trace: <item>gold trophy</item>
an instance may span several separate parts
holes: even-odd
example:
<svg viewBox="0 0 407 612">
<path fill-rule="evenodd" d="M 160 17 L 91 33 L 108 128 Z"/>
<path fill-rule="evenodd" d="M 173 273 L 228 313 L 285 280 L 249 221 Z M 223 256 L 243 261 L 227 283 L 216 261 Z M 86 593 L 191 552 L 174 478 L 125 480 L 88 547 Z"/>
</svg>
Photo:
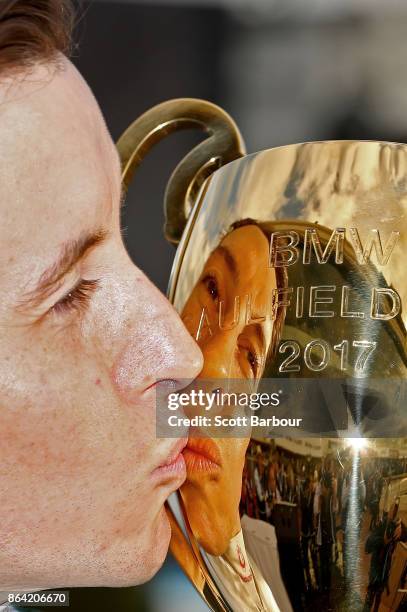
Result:
<svg viewBox="0 0 407 612">
<path fill-rule="evenodd" d="M 184 452 L 188 478 L 168 507 L 173 529 L 171 551 L 211 609 L 240 611 L 343 610 L 398 610 L 406 604 L 407 528 L 406 310 L 405 257 L 407 237 L 407 145 L 384 142 L 335 141 L 294 144 L 247 155 L 238 127 L 220 107 L 195 98 L 168 101 L 146 112 L 130 126 L 118 141 L 125 189 L 148 150 L 166 135 L 178 129 L 199 128 L 209 135 L 176 167 L 165 193 L 165 237 L 177 247 L 167 295 L 204 352 L 204 368 L 197 382 L 217 399 L 221 396 L 235 397 L 229 405 L 216 404 L 216 410 L 190 411 L 190 439 Z M 181 435 L 169 427 L 166 412 L 158 436 Z"/>
</svg>

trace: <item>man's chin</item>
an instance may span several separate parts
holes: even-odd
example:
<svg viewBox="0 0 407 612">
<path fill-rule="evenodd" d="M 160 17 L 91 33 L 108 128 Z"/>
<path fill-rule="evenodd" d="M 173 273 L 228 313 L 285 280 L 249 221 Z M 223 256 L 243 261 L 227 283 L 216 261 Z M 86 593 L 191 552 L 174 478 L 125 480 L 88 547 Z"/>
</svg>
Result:
<svg viewBox="0 0 407 612">
<path fill-rule="evenodd" d="M 89 558 L 83 567 L 75 566 L 74 570 L 70 568 L 53 568 L 51 579 L 48 575 L 35 576 L 31 574 L 26 577 L 21 577 L 21 583 L 13 588 L 4 588 L 0 590 L 38 591 L 46 589 L 84 587 L 103 587 L 120 588 L 137 586 L 150 580 L 159 570 L 163 564 L 167 555 L 171 536 L 171 529 L 167 515 L 163 506 L 150 524 L 145 527 L 142 540 L 140 536 L 112 546 L 107 554 Z"/>
<path fill-rule="evenodd" d="M 108 570 L 104 578 L 99 576 L 103 580 L 94 584 L 87 584 L 82 586 L 99 586 L 119 588 L 137 586 L 150 580 L 159 570 L 163 564 L 167 555 L 171 536 L 170 524 L 163 506 L 154 519 L 144 530 L 142 542 L 138 539 L 132 542 L 128 541 L 126 546 L 112 555 L 107 562 Z"/>
<path fill-rule="evenodd" d="M 169 521 L 166 512 L 163 506 L 146 531 L 146 537 L 144 541 L 143 551 L 138 561 L 133 568 L 128 568 L 127 576 L 123 576 L 120 580 L 120 584 L 110 585 L 119 587 L 136 586 L 149 581 L 161 568 L 166 558 L 168 551 L 171 535 L 171 530 Z"/>
<path fill-rule="evenodd" d="M 213 520 L 211 524 L 204 520 L 202 520 L 202 514 L 194 516 L 189 516 L 192 530 L 194 533 L 199 534 L 198 540 L 201 547 L 209 554 L 213 556 L 220 556 L 225 553 L 236 530 L 231 530 L 230 525 L 220 520 L 220 510 L 216 520 Z"/>
<path fill-rule="evenodd" d="M 165 510 L 163 505 L 151 527 L 152 532 L 151 533 L 149 545 L 150 551 L 149 558 L 146 563 L 146 570 L 145 578 L 138 583 L 140 584 L 149 580 L 157 573 L 162 566 L 167 556 L 171 537 L 171 527 Z"/>
</svg>

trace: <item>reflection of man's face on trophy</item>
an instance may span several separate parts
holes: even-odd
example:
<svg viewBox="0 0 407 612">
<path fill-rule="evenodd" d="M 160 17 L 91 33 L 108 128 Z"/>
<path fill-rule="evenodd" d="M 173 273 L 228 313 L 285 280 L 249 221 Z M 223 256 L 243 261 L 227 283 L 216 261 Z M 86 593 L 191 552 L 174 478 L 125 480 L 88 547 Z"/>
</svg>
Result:
<svg viewBox="0 0 407 612">
<path fill-rule="evenodd" d="M 189 330 L 197 339 L 206 356 L 202 378 L 256 378 L 260 377 L 265 355 L 271 339 L 272 323 L 271 319 L 263 320 L 273 289 L 277 287 L 275 270 L 269 266 L 269 243 L 266 236 L 258 226 L 251 224 L 238 227 L 225 236 L 218 247 L 213 251 L 205 265 L 198 282 L 192 292 L 182 312 L 182 318 Z"/>
<path fill-rule="evenodd" d="M 210 256 L 182 312 L 183 320 L 189 330 L 196 338 L 204 356 L 204 367 L 199 378 L 206 379 L 257 379 L 261 377 L 267 353 L 271 343 L 274 321 L 264 317 L 270 297 L 277 286 L 275 270 L 269 266 L 269 241 L 261 229 L 252 223 L 235 228 L 226 235 Z M 195 438 L 190 438 L 189 449 L 185 453 L 188 477 L 181 491 L 191 528 L 204 550 L 214 555 L 221 555 L 226 549 L 231 538 L 240 530 L 239 507 L 243 466 L 249 438 Z M 198 462 L 190 457 L 196 454 L 190 451 L 200 451 L 216 460 L 217 465 L 212 462 Z"/>
</svg>

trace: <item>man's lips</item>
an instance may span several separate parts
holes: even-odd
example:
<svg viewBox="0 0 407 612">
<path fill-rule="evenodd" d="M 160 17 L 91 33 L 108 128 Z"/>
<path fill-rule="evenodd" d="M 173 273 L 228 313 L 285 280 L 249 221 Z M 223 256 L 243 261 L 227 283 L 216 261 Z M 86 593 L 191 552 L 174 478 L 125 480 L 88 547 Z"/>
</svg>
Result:
<svg viewBox="0 0 407 612">
<path fill-rule="evenodd" d="M 215 472 L 220 470 L 222 463 L 218 446 L 211 438 L 190 438 L 186 446 L 183 451 L 188 476 L 195 472 Z"/>
<path fill-rule="evenodd" d="M 177 441 L 160 465 L 154 469 L 152 473 L 154 478 L 158 478 L 160 480 L 163 478 L 179 478 L 182 483 L 184 479 L 185 481 L 186 471 L 185 461 L 182 452 L 187 443 L 187 439 L 184 438 Z"/>
<path fill-rule="evenodd" d="M 164 466 L 169 465 L 174 462 L 181 453 L 186 446 L 188 442 L 188 438 L 183 438 L 176 441 L 178 442 L 175 443 L 165 459 L 160 465 L 160 467 Z"/>
</svg>

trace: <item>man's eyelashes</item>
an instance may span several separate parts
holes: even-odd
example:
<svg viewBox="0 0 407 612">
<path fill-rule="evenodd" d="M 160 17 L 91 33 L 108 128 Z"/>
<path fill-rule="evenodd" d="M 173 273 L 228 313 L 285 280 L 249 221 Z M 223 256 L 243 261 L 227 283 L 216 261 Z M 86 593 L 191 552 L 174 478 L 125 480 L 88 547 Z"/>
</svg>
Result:
<svg viewBox="0 0 407 612">
<path fill-rule="evenodd" d="M 85 310 L 92 296 L 99 286 L 100 279 L 88 280 L 80 279 L 76 285 L 50 308 L 49 313 L 62 314 L 76 310 L 81 311 Z"/>
</svg>

